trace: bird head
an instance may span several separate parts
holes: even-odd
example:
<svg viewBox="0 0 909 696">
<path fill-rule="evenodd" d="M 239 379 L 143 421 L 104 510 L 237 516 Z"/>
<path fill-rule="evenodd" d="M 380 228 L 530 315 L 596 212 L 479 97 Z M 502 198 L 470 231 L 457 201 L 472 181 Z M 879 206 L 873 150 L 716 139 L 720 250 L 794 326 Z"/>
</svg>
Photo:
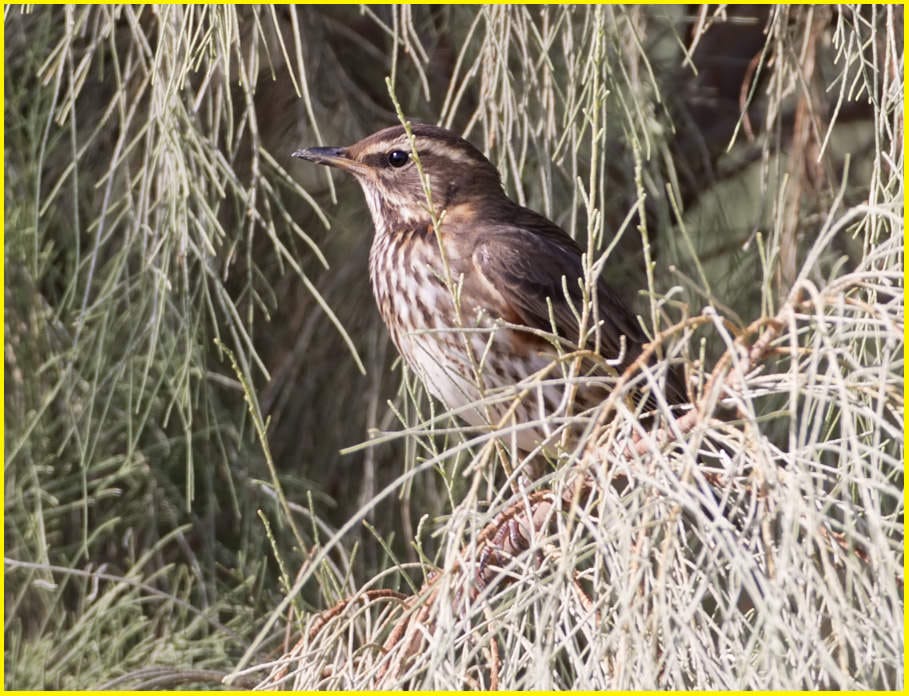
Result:
<svg viewBox="0 0 909 696">
<path fill-rule="evenodd" d="M 413 124 L 411 138 L 403 126 L 391 126 L 346 147 L 316 147 L 295 151 L 292 156 L 341 169 L 355 176 L 363 190 L 377 230 L 383 230 L 390 224 L 421 224 L 430 222 L 429 198 L 437 215 L 444 210 L 460 205 L 505 198 L 500 177 L 496 169 L 483 154 L 467 141 L 447 129 L 426 124 Z M 429 197 L 423 183 L 428 183 Z"/>
</svg>

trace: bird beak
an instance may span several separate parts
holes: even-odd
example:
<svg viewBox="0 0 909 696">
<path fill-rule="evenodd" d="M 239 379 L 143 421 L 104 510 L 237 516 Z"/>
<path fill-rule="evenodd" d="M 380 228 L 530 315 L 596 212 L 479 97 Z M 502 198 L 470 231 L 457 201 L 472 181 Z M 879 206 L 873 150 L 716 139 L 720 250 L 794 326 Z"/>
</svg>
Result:
<svg viewBox="0 0 909 696">
<path fill-rule="evenodd" d="M 336 167 L 354 174 L 365 174 L 368 170 L 367 166 L 350 157 L 346 149 L 339 147 L 312 147 L 314 148 L 301 149 L 292 153 L 291 157 L 307 160 L 316 163 Z"/>
</svg>

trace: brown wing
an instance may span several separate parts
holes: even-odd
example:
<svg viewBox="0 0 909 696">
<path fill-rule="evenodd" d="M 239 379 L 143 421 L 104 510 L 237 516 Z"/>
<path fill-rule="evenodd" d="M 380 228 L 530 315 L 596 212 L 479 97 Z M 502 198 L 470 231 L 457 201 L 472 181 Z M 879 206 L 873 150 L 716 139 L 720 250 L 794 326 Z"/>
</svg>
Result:
<svg viewBox="0 0 909 696">
<path fill-rule="evenodd" d="M 579 326 L 576 314 L 582 311 L 582 294 L 579 281 L 584 275 L 580 248 L 566 233 L 545 218 L 526 209 L 518 209 L 510 220 L 499 222 L 482 238 L 474 249 L 473 260 L 475 267 L 503 297 L 509 307 L 517 313 L 522 324 L 550 332 L 553 328 L 546 298 L 551 300 L 557 335 L 574 343 L 578 342 Z M 602 326 L 600 330 L 600 353 L 611 359 L 620 354 L 620 336 L 624 335 L 626 343 L 623 364 L 629 364 L 640 352 L 640 347 L 646 339 L 635 318 L 625 304 L 605 282 L 601 280 L 597 283 L 597 307 Z"/>
<path fill-rule="evenodd" d="M 575 344 L 579 339 L 579 326 L 577 317 L 582 307 L 582 294 L 578 279 L 584 276 L 580 247 L 565 232 L 544 217 L 527 209 L 515 207 L 506 218 L 498 220 L 476 245 L 473 255 L 474 268 L 493 286 L 524 325 L 546 331 L 553 330 L 547 299 L 551 300 L 556 332 L 561 337 Z M 615 359 L 621 352 L 621 336 L 625 336 L 625 349 L 621 369 L 636 359 L 647 339 L 636 318 L 619 296 L 604 280 L 599 279 L 596 286 L 598 318 L 602 323 L 600 330 L 600 354 L 609 359 Z M 687 399 L 684 381 L 678 369 L 672 369 L 667 376 L 666 396 L 670 403 L 684 403 Z"/>
</svg>

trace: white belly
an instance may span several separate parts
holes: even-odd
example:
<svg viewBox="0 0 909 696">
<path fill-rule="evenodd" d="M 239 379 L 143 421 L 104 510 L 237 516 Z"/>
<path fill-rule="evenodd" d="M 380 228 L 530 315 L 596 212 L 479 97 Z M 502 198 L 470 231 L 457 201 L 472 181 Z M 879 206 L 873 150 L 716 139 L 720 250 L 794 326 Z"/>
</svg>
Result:
<svg viewBox="0 0 909 696">
<path fill-rule="evenodd" d="M 548 366 L 551 360 L 545 356 L 538 356 L 520 369 L 503 365 L 504 361 L 497 352 L 496 343 L 508 341 L 506 329 L 500 329 L 468 334 L 472 355 L 467 360 L 463 359 L 465 352 L 463 346 L 456 349 L 447 344 L 453 340 L 463 344 L 463 333 L 456 330 L 418 333 L 400 337 L 400 350 L 408 364 L 419 377 L 429 392 L 470 426 L 504 431 L 503 438 L 507 442 L 513 439 L 521 450 L 530 451 L 545 437 L 552 425 L 551 417 L 560 411 L 563 389 L 559 387 L 533 388 L 518 401 L 519 396 L 533 379 L 532 374 Z M 546 377 L 557 378 L 559 373 L 549 373 Z"/>
</svg>

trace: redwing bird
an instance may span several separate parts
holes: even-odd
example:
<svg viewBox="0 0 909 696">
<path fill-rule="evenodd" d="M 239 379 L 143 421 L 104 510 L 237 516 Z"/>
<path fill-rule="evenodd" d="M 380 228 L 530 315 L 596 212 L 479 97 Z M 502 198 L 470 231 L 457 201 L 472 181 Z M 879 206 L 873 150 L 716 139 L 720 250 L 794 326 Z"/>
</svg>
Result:
<svg viewBox="0 0 909 696">
<path fill-rule="evenodd" d="M 519 448 L 528 453 L 550 436 L 559 419 L 598 405 L 608 395 L 616 377 L 639 356 L 646 339 L 634 315 L 603 279 L 595 281 L 595 316 L 585 321 L 589 334 L 581 352 L 577 352 L 580 339 L 584 273 L 581 249 L 569 235 L 545 217 L 508 199 L 497 170 L 479 150 L 458 135 L 437 126 L 414 124 L 411 138 L 402 126 L 388 127 L 348 147 L 317 147 L 295 151 L 292 156 L 345 170 L 356 178 L 363 189 L 375 229 L 370 256 L 371 284 L 383 319 L 398 350 L 432 395 L 471 425 L 507 428 Z M 669 404 L 686 401 L 684 386 L 676 370 L 669 370 L 663 390 Z M 583 357 L 578 361 L 564 358 L 565 354 Z M 657 403 L 651 392 L 646 403 Z"/>
</svg>

